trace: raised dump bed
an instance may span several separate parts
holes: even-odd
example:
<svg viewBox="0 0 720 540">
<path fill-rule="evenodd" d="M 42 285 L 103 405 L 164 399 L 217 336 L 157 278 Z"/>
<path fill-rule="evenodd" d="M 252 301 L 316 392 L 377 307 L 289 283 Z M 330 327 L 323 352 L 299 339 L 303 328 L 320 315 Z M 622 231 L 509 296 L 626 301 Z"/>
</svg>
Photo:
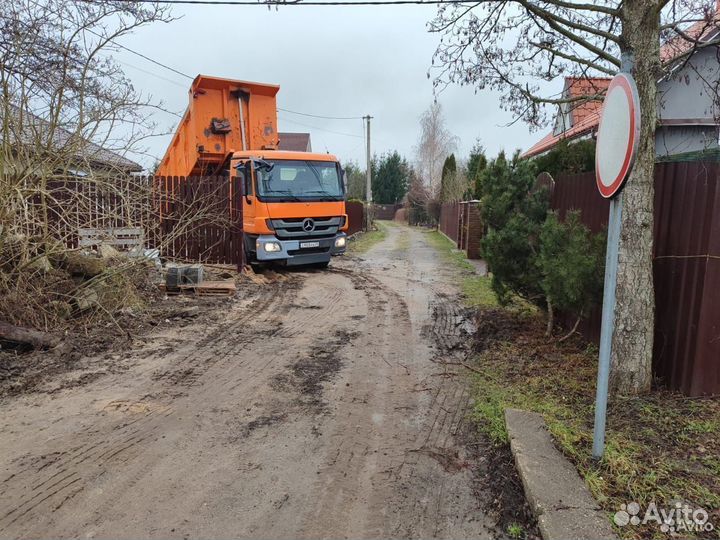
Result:
<svg viewBox="0 0 720 540">
<path fill-rule="evenodd" d="M 193 176 L 218 174 L 234 151 L 254 149 L 277 150 L 279 142 L 277 129 L 276 97 L 280 86 L 198 75 L 193 82 L 189 91 L 189 105 L 178 127 L 170 145 L 157 170 L 157 176 Z"/>
</svg>

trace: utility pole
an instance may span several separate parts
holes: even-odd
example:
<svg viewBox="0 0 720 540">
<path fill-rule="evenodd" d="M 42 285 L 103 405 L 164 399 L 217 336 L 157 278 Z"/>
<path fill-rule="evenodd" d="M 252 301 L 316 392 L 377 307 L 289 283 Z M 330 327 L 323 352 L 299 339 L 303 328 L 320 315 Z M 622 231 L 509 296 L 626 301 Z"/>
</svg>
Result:
<svg viewBox="0 0 720 540">
<path fill-rule="evenodd" d="M 362 118 L 366 121 L 366 198 L 367 202 L 366 223 L 366 230 L 369 230 L 372 223 L 372 188 L 371 184 L 372 180 L 371 171 L 371 153 L 370 130 L 370 121 L 372 118 L 369 114 Z"/>
</svg>

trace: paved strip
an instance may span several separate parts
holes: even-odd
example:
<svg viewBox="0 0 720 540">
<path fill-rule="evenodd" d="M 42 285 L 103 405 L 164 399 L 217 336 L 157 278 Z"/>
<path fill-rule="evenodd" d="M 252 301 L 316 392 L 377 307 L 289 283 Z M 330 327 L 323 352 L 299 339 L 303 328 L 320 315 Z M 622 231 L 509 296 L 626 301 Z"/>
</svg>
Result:
<svg viewBox="0 0 720 540">
<path fill-rule="evenodd" d="M 545 540 L 589 539 L 598 540 L 617 539 L 606 516 L 592 496 L 575 468 L 555 447 L 541 414 L 514 409 L 505 409 L 505 417 L 511 448 L 519 474 L 523 483 L 527 500 L 536 516 L 541 534 Z"/>
</svg>

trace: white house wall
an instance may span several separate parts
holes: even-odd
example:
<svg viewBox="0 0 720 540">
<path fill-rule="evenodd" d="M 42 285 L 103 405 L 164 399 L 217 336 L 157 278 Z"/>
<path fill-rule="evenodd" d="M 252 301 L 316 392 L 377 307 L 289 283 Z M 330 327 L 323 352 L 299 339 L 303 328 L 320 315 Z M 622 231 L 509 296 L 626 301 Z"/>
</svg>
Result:
<svg viewBox="0 0 720 540">
<path fill-rule="evenodd" d="M 718 107 L 718 88 L 720 84 L 720 65 L 717 47 L 711 47 L 697 52 L 671 75 L 658 83 L 658 114 L 660 122 L 656 137 L 656 153 L 660 156 L 718 148 L 718 135 L 717 124 L 720 117 L 720 107 Z"/>
</svg>

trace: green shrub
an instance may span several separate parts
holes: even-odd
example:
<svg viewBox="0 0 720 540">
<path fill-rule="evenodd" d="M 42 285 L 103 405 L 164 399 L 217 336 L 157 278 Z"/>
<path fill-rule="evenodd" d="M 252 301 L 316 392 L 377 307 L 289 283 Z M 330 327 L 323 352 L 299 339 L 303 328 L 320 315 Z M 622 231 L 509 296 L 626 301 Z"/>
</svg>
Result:
<svg viewBox="0 0 720 540">
<path fill-rule="evenodd" d="M 492 273 L 492 286 L 502 304 L 517 296 L 548 308 L 549 318 L 548 332 L 552 329 L 554 309 L 579 317 L 588 314 L 591 308 L 601 300 L 604 271 L 605 235 L 594 235 L 582 224 L 578 213 L 569 213 L 565 224 L 553 213 L 548 213 L 549 203 L 548 192 L 544 189 L 536 189 L 536 164 L 519 158 L 517 152 L 510 161 L 502 153 L 483 170 L 482 183 L 481 213 L 488 230 L 482 241 L 483 254 Z"/>
<path fill-rule="evenodd" d="M 604 272 L 605 234 L 591 234 L 587 227 L 581 222 L 579 212 L 575 211 L 567 214 L 565 222 L 560 221 L 556 213 L 549 213 L 540 233 L 540 251 L 538 259 L 538 269 L 542 276 L 541 285 L 547 300 L 554 308 L 580 317 L 587 314 L 590 309 L 602 300 Z"/>
<path fill-rule="evenodd" d="M 556 147 L 547 153 L 534 159 L 535 164 L 538 172 L 547 172 L 554 178 L 561 174 L 573 174 L 594 171 L 595 167 L 595 141 L 590 139 L 569 143 L 565 140 L 561 141 Z"/>
<path fill-rule="evenodd" d="M 483 257 L 487 260 L 493 276 L 493 288 L 501 302 L 506 302 L 515 294 L 532 301 L 541 301 L 543 294 L 537 261 L 540 231 L 546 216 L 548 205 L 547 190 L 533 191 L 536 176 L 533 162 L 519 159 L 518 153 L 509 162 L 502 152 L 483 172 L 483 183 L 484 194 L 481 200 L 481 213 L 484 221 L 488 226 L 488 231 L 482 242 Z"/>
</svg>

